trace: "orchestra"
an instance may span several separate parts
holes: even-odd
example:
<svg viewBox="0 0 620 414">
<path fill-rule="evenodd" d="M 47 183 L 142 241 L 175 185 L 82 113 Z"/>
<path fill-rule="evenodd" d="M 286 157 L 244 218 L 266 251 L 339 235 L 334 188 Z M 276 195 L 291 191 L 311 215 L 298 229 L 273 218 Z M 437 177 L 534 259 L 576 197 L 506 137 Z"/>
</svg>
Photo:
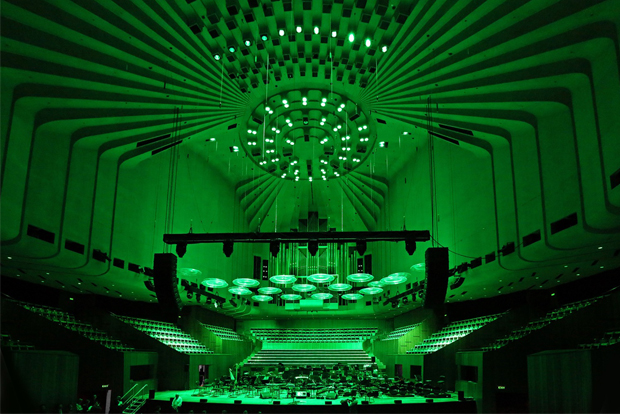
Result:
<svg viewBox="0 0 620 414">
<path fill-rule="evenodd" d="M 340 363 L 332 367 L 320 366 L 285 366 L 281 363 L 277 366 L 254 369 L 249 371 L 239 372 L 239 376 L 230 375 L 221 377 L 210 384 L 206 383 L 197 390 L 199 396 L 257 397 L 270 399 L 293 398 L 316 398 L 337 399 L 358 397 L 368 399 L 380 398 L 384 396 L 394 397 L 423 396 L 442 397 L 447 395 L 442 386 L 443 380 L 435 384 L 428 380 L 423 382 L 418 379 L 389 378 L 385 377 L 375 364 L 363 365 L 344 365 Z"/>
</svg>

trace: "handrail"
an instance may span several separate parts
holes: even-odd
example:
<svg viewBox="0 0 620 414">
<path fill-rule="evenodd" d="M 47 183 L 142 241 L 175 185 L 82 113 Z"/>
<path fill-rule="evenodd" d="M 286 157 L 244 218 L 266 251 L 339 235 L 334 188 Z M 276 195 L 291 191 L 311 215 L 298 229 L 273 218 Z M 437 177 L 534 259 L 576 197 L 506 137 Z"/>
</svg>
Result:
<svg viewBox="0 0 620 414">
<path fill-rule="evenodd" d="M 131 404 L 137 397 L 137 396 L 141 395 L 142 390 L 146 387 L 147 387 L 147 384 L 144 384 L 142 388 L 132 395 L 132 397 L 128 399 L 126 403 L 123 405 L 131 405 Z M 133 388 L 139 384 L 135 384 Z"/>
<path fill-rule="evenodd" d="M 133 385 L 130 390 L 127 391 L 121 398 L 122 401 L 127 395 L 128 394 L 138 385 L 137 383 Z"/>
</svg>

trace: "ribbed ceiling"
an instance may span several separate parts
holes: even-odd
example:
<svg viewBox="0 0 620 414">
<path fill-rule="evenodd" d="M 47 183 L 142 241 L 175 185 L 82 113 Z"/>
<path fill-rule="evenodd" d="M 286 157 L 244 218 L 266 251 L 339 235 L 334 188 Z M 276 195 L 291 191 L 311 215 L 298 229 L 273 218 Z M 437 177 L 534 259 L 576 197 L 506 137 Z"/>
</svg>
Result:
<svg viewBox="0 0 620 414">
<path fill-rule="evenodd" d="M 163 250 L 161 235 L 166 232 L 291 231 L 310 214 L 316 214 L 335 230 L 431 229 L 436 240 L 451 249 L 451 268 L 494 253 L 495 259 L 461 272 L 467 281 L 447 295 L 457 301 L 528 289 L 544 288 L 618 266 L 620 219 L 620 90 L 619 3 L 614 0 L 531 0 L 487 1 L 481 0 L 359 1 L 160 0 L 40 1 L 2 0 L 2 252 L 16 260 L 2 271 L 39 283 L 48 271 L 57 283 L 80 290 L 74 278 L 99 278 L 90 291 L 152 301 L 141 274 L 127 272 L 129 263 L 149 268 L 153 253 Z M 252 271 L 249 258 L 258 251 L 235 249 L 244 259 L 231 263 L 220 257 L 221 245 L 190 250 L 182 265 L 229 277 Z M 421 260 L 425 245 L 411 258 L 398 248 L 374 251 L 377 272 L 405 271 Z M 124 263 L 94 261 L 91 252 L 97 249 Z M 511 242 L 517 247 L 513 255 L 499 253 Z M 83 254 L 67 248 L 67 240 L 82 246 Z"/>
</svg>

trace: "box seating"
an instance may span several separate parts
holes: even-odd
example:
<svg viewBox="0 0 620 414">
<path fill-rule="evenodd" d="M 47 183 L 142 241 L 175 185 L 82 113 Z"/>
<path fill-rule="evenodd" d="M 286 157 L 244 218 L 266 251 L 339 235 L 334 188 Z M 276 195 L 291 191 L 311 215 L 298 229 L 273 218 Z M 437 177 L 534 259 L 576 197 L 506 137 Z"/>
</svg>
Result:
<svg viewBox="0 0 620 414">
<path fill-rule="evenodd" d="M 277 343 L 329 343 L 362 342 L 377 333 L 377 328 L 350 328 L 332 329 L 328 328 L 324 329 L 272 329 L 251 329 L 252 334 L 258 339 L 264 342 Z"/>
<path fill-rule="evenodd" d="M 342 349 L 299 349 L 297 350 L 262 350 L 251 358 L 245 365 L 260 366 L 274 366 L 281 362 L 283 365 L 294 365 L 305 366 L 309 365 L 316 366 L 334 365 L 338 363 L 347 365 L 360 364 L 371 364 L 372 360 L 364 350 Z"/>
<path fill-rule="evenodd" d="M 592 342 L 584 344 L 580 344 L 579 347 L 583 349 L 596 349 L 609 346 L 615 345 L 620 343 L 620 330 L 615 331 L 611 331 L 604 333 L 600 339 L 595 338 Z"/>
<path fill-rule="evenodd" d="M 554 321 L 562 319 L 569 314 L 596 302 L 598 298 L 592 298 L 594 299 L 583 300 L 567 304 L 548 312 L 547 314 L 540 318 L 529 322 L 525 325 L 519 328 L 514 330 L 509 334 L 501 338 L 497 339 L 489 345 L 482 348 L 483 351 L 491 351 L 501 348 L 509 343 L 522 338 L 550 324 Z"/>
<path fill-rule="evenodd" d="M 244 341 L 245 339 L 235 331 L 231 329 L 207 324 L 201 323 L 202 326 L 220 338 L 224 340 L 239 341 Z"/>
<path fill-rule="evenodd" d="M 438 332 L 432 334 L 430 338 L 425 339 L 422 344 L 417 345 L 406 353 L 409 354 L 426 354 L 434 352 L 454 342 L 493 321 L 501 317 L 504 313 L 453 322 L 443 328 Z"/>
<path fill-rule="evenodd" d="M 187 354 L 212 354 L 213 352 L 199 342 L 189 334 L 183 331 L 175 325 L 171 323 L 150 320 L 124 316 L 113 314 L 115 317 L 154 338 L 179 352 Z"/>
<path fill-rule="evenodd" d="M 78 333 L 84 337 L 100 344 L 111 350 L 126 352 L 135 350 L 135 349 L 122 343 L 121 341 L 112 337 L 106 332 L 96 328 L 89 324 L 79 320 L 72 314 L 60 309 L 41 305 L 37 305 L 24 302 L 18 302 L 19 305 L 52 321 L 59 324 L 65 328 Z"/>
<path fill-rule="evenodd" d="M 382 341 L 386 341 L 395 340 L 403 336 L 413 330 L 421 324 L 419 323 L 415 324 L 414 324 L 401 327 L 396 329 L 389 333 L 387 337 L 386 337 L 380 340 Z"/>
<path fill-rule="evenodd" d="M 14 339 L 8 334 L 1 334 L 0 347 L 8 349 L 12 351 L 33 350 L 36 348 L 32 345 L 23 343 L 18 340 Z"/>
</svg>

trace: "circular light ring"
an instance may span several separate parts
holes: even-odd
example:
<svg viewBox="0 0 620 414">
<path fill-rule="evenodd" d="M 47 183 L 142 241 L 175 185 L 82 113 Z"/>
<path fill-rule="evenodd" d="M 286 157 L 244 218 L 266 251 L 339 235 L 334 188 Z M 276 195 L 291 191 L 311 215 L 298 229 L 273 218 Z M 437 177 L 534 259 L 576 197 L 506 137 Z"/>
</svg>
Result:
<svg viewBox="0 0 620 414">
<path fill-rule="evenodd" d="M 248 278 L 238 278 L 234 280 L 233 279 L 233 284 L 237 286 L 244 287 L 255 287 L 259 285 L 261 283 L 257 280 Z"/>
<path fill-rule="evenodd" d="M 316 293 L 311 296 L 312 299 L 321 300 L 328 300 L 332 298 L 333 296 L 332 294 L 328 293 Z"/>
<path fill-rule="evenodd" d="M 279 288 L 275 287 L 263 287 L 258 289 L 258 293 L 266 295 L 272 295 L 281 293 L 283 291 Z"/>
<path fill-rule="evenodd" d="M 307 280 L 310 282 L 317 283 L 328 283 L 332 282 L 335 278 L 334 275 L 328 274 L 315 274 L 308 276 Z"/>
<path fill-rule="evenodd" d="M 411 275 L 409 273 L 403 272 L 399 272 L 390 275 L 381 279 L 381 282 L 385 285 L 395 285 L 403 283 L 405 283 Z"/>
<path fill-rule="evenodd" d="M 299 300 L 303 297 L 301 295 L 297 294 L 285 294 L 281 296 L 281 299 L 286 300 L 292 301 L 295 300 Z"/>
<path fill-rule="evenodd" d="M 255 295 L 251 297 L 253 298 L 252 299 L 259 302 L 265 302 L 272 301 L 273 299 L 273 297 L 268 295 Z"/>
<path fill-rule="evenodd" d="M 383 289 L 380 287 L 369 287 L 361 289 L 358 291 L 364 295 L 370 295 L 379 294 L 383 292 Z"/>
<path fill-rule="evenodd" d="M 180 268 L 182 269 L 178 269 L 178 275 L 179 275 L 187 277 L 199 277 L 202 275 L 202 271 L 198 270 L 199 269 L 187 268 Z"/>
<path fill-rule="evenodd" d="M 228 290 L 229 293 L 239 295 L 249 295 L 253 293 L 251 290 L 245 287 L 238 287 L 234 286 L 236 287 L 230 287 Z"/>
<path fill-rule="evenodd" d="M 351 294 L 345 294 L 340 297 L 345 300 L 358 300 L 363 299 L 363 295 L 355 293 Z"/>
<path fill-rule="evenodd" d="M 299 292 L 310 292 L 316 290 L 316 286 L 315 285 L 307 284 L 296 284 L 292 286 L 292 288 L 293 290 Z"/>
<path fill-rule="evenodd" d="M 379 288 L 383 287 L 383 283 L 380 281 L 373 281 L 368 283 L 368 287 L 377 287 Z"/>
<path fill-rule="evenodd" d="M 228 283 L 222 279 L 216 278 L 206 278 L 200 283 L 203 285 L 207 287 L 214 288 L 223 288 L 228 287 Z"/>
<path fill-rule="evenodd" d="M 425 270 L 425 263 L 417 263 L 419 264 L 415 264 L 410 267 L 410 270 L 414 272 L 424 272 Z"/>
<path fill-rule="evenodd" d="M 357 274 L 352 274 L 347 276 L 347 281 L 352 282 L 356 282 L 360 283 L 372 281 L 375 278 L 372 275 L 364 273 L 355 273 Z"/>
<path fill-rule="evenodd" d="M 295 276 L 291 275 L 277 275 L 273 276 L 269 279 L 272 283 L 279 284 L 288 284 L 296 282 L 297 278 Z"/>
<path fill-rule="evenodd" d="M 332 291 L 339 291 L 337 292 L 347 291 L 352 289 L 352 287 L 350 284 L 342 283 L 337 283 L 329 286 L 328 289 Z"/>
</svg>

